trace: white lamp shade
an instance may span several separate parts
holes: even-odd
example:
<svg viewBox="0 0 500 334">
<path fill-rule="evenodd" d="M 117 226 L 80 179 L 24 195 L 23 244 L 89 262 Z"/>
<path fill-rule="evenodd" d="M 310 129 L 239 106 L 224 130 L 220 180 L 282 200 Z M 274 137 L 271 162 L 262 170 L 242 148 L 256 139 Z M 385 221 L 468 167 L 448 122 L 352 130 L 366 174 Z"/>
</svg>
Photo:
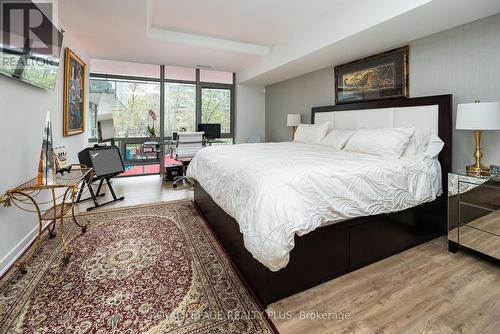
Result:
<svg viewBox="0 0 500 334">
<path fill-rule="evenodd" d="M 498 102 L 480 102 L 478 103 L 472 103 L 458 104 L 457 110 L 456 129 L 467 130 L 500 130 L 500 107 Z"/>
<path fill-rule="evenodd" d="M 290 127 L 295 126 L 299 126 L 301 123 L 301 114 L 288 114 L 287 117 L 287 126 Z"/>
</svg>

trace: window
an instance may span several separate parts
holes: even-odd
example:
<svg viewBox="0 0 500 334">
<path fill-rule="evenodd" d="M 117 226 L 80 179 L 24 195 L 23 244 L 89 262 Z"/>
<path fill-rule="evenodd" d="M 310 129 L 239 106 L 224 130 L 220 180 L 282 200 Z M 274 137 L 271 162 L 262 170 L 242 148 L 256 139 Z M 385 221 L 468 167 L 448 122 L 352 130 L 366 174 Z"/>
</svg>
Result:
<svg viewBox="0 0 500 334">
<path fill-rule="evenodd" d="M 202 88 L 202 94 L 201 123 L 221 123 L 221 133 L 227 136 L 231 136 L 232 132 L 232 125 L 231 127 L 232 119 L 231 111 L 232 99 L 232 89 L 210 88 Z"/>
<path fill-rule="evenodd" d="M 90 79 L 90 111 L 94 113 L 90 118 L 97 120 L 91 123 L 90 134 L 93 138 L 97 135 L 97 121 L 111 119 L 113 120 L 115 131 L 115 138 L 145 137 L 149 137 L 148 126 L 155 129 L 155 133 L 159 135 L 159 108 L 160 90 L 159 83 L 151 82 L 117 81 L 111 80 Z M 150 110 L 154 113 L 156 119 L 150 114 Z"/>
<path fill-rule="evenodd" d="M 165 83 L 164 127 L 165 135 L 166 137 L 170 137 L 174 131 L 177 131 L 184 127 L 188 131 L 196 131 L 196 84 Z"/>
<path fill-rule="evenodd" d="M 148 127 L 154 128 L 155 134 L 159 134 L 159 110 L 160 88 L 158 83 L 130 82 L 125 82 L 115 81 L 115 95 L 113 100 L 113 118 L 116 138 L 141 137 L 149 137 Z"/>
<path fill-rule="evenodd" d="M 172 66 L 163 66 L 122 62 L 95 59 L 91 61 L 90 69 L 89 120 L 89 139 L 94 142 L 98 136 L 98 123 L 107 130 L 115 128 L 114 136 L 122 154 L 127 171 L 125 175 L 157 173 L 163 170 L 167 156 L 161 156 L 163 148 L 162 142 L 172 136 L 172 132 L 181 130 L 196 131 L 198 123 L 221 123 L 221 134 L 225 142 L 233 144 L 234 104 L 234 73 Z M 158 149 L 152 155 L 146 155 L 140 149 L 146 141 L 151 141 L 148 128 L 154 129 Z"/>
<path fill-rule="evenodd" d="M 98 126 L 97 125 L 97 105 L 91 101 L 89 103 L 89 109 L 90 107 L 89 114 L 89 120 L 88 124 L 90 124 L 89 137 L 93 139 L 98 137 L 97 130 Z"/>
</svg>

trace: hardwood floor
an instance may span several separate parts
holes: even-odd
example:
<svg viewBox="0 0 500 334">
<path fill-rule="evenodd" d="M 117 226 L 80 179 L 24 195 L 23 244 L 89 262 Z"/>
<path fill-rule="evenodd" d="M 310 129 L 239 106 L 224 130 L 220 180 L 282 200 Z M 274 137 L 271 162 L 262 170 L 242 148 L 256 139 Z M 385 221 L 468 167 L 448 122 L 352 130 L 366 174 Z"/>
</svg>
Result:
<svg viewBox="0 0 500 334">
<path fill-rule="evenodd" d="M 447 252 L 446 238 L 442 237 L 426 243 L 399 254 L 270 305 L 268 309 L 278 314 L 289 311 L 296 316 L 292 319 L 274 319 L 277 326 L 282 333 L 486 333 L 499 333 L 500 323 L 500 268 L 493 264 L 461 252 L 454 254 Z M 322 312 L 331 313 L 344 312 L 350 315 L 350 320 L 298 320 L 301 311 L 308 313 Z"/>
<path fill-rule="evenodd" d="M 193 198 L 193 188 L 187 185 L 183 186 L 179 185 L 178 189 L 173 189 L 171 182 L 163 182 L 159 175 L 150 175 L 146 176 L 122 177 L 112 179 L 112 184 L 117 197 L 125 196 L 125 200 L 116 202 L 93 210 L 93 212 L 99 210 L 104 210 L 112 208 L 151 203 L 163 201 L 168 201 Z M 76 208 L 80 212 L 84 212 L 88 206 L 92 206 L 92 200 L 78 203 Z M 107 187 L 103 187 L 103 192 L 107 195 L 98 198 L 99 203 L 103 203 L 112 199 Z M 87 194 L 82 197 L 88 197 L 88 192 Z"/>
<path fill-rule="evenodd" d="M 280 332 L 284 334 L 291 333 L 472 333 L 499 333 L 500 323 L 500 267 L 459 251 L 457 254 L 448 253 L 446 239 L 442 237 L 328 282 L 270 305 L 267 310 Z M 125 200 L 101 209 L 162 201 L 193 198 L 192 188 L 172 189 L 170 184 L 162 183 L 158 175 L 115 179 L 113 183 L 117 195 L 125 195 Z M 84 210 L 90 203 L 79 204 L 79 209 Z M 343 316 L 345 320 L 337 320 Z"/>
</svg>

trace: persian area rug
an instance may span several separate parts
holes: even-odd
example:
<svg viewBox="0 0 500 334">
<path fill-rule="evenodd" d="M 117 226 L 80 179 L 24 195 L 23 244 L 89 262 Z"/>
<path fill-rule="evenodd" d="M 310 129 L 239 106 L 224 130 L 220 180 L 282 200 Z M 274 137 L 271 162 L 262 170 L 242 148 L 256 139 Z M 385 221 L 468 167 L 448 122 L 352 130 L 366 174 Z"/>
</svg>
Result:
<svg viewBox="0 0 500 334">
<path fill-rule="evenodd" d="M 45 238 L 40 250 L 27 268 L 29 273 L 22 275 L 14 268 L 0 282 L 0 333 L 272 333 L 276 331 L 261 308 L 256 304 L 233 268 L 229 259 L 207 225 L 197 212 L 191 201 L 181 201 L 126 208 L 81 215 L 78 220 L 90 224 L 86 234 L 80 235 L 80 231 L 69 219 L 65 225 L 73 254 L 68 265 L 62 266 L 61 261 L 63 254 L 59 238 Z"/>
</svg>

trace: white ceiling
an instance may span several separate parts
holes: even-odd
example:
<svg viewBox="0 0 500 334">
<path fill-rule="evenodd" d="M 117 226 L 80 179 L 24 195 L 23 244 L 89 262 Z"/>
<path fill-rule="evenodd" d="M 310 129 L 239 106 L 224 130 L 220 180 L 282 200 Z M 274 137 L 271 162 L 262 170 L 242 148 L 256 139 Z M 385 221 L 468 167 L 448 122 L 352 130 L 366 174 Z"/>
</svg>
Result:
<svg viewBox="0 0 500 334">
<path fill-rule="evenodd" d="M 332 20 L 324 20 L 312 25 L 302 33 L 282 42 L 275 46 L 269 56 L 264 57 L 257 62 L 238 73 L 238 82 L 268 85 L 333 65 L 337 65 L 406 44 L 410 41 L 442 31 L 495 14 L 500 13 L 500 0 L 407 0 L 403 1 L 383 0 L 355 0 L 359 4 L 363 3 L 364 11 L 356 15 L 356 9 L 349 5 L 342 10 L 340 14 L 332 13 Z"/>
<path fill-rule="evenodd" d="M 58 0 L 60 20 L 92 58 L 97 58 L 144 63 L 193 67 L 199 65 L 211 65 L 216 69 L 238 72 L 238 81 L 266 85 L 344 61 L 349 60 L 401 44 L 416 38 L 447 29 L 500 12 L 500 0 L 270 0 Z"/>
<path fill-rule="evenodd" d="M 268 49 L 265 54 L 269 53 L 270 48 L 281 39 L 319 17 L 325 8 L 332 8 L 336 2 L 346 0 L 271 0 L 208 0 L 73 0 L 59 0 L 59 13 L 61 20 L 91 57 L 136 62 L 182 66 L 210 65 L 217 69 L 237 72 L 259 61 L 263 57 L 251 52 L 243 52 L 245 45 L 236 52 L 232 52 L 221 46 L 224 42 L 251 43 Z M 164 36 L 171 32 L 184 33 L 178 41 Z M 200 46 L 195 37 L 213 37 L 205 45 Z"/>
<path fill-rule="evenodd" d="M 190 45 L 167 42 L 149 36 L 147 31 L 148 11 L 148 1 L 142 0 L 59 0 L 59 11 L 60 21 L 71 33 L 91 57 L 115 60 L 157 64 L 162 64 L 191 67 L 200 64 L 212 65 L 216 68 L 231 71 L 238 71 L 256 62 L 260 58 L 253 55 L 241 54 L 214 49 L 195 47 Z"/>
<path fill-rule="evenodd" d="M 273 46 L 294 32 L 301 29 L 322 16 L 325 10 L 330 11 L 341 0 L 219 0 L 156 0 L 153 6 L 152 25 L 161 28 L 212 36 L 227 39 L 264 45 Z"/>
</svg>

